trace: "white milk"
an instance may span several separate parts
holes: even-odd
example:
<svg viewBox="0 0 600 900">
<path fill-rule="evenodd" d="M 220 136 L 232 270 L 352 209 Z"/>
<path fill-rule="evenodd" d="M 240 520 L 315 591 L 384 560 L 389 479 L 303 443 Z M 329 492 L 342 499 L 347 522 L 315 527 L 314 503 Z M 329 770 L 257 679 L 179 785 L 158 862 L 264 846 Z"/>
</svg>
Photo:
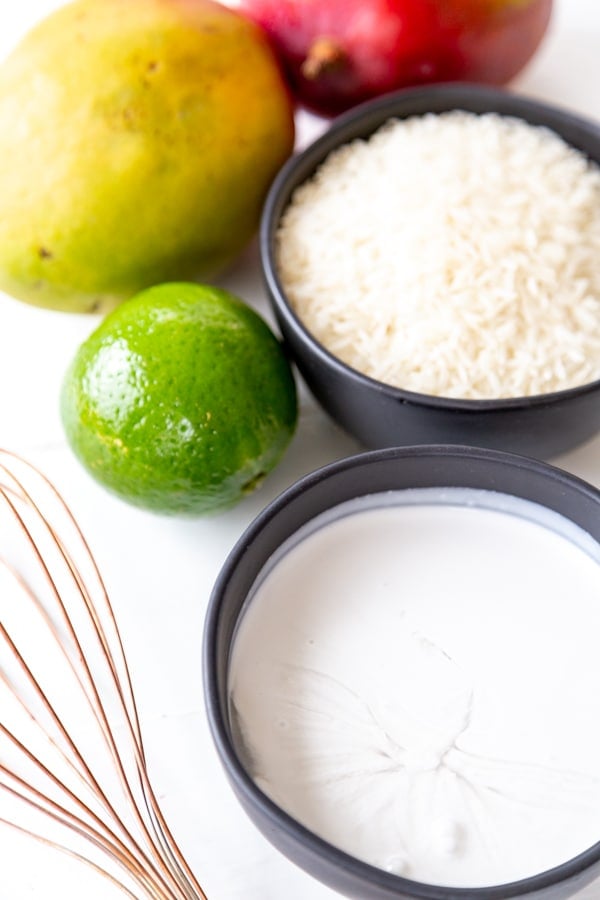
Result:
<svg viewBox="0 0 600 900">
<path fill-rule="evenodd" d="M 299 821 L 332 844 L 379 867 L 432 884 L 471 887 L 503 883 L 529 876 L 562 863 L 600 840 L 600 556 L 598 543 L 565 519 L 538 506 L 494 492 L 432 489 L 385 494 L 341 506 L 305 527 L 270 563 L 257 585 L 236 635 L 230 670 L 231 705 L 242 734 L 251 771 L 261 789 Z"/>
</svg>

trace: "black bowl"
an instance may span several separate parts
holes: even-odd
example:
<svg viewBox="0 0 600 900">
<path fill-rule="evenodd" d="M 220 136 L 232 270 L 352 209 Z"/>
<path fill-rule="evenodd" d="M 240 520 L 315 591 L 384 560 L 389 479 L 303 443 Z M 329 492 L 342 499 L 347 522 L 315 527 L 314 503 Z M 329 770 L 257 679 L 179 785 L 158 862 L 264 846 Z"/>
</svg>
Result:
<svg viewBox="0 0 600 900">
<path fill-rule="evenodd" d="M 517 117 L 531 124 L 548 127 L 595 162 L 600 163 L 600 127 L 566 111 L 501 90 L 462 84 L 454 84 L 405 90 L 362 105 L 335 120 L 327 132 L 283 167 L 271 187 L 263 212 L 260 235 L 261 260 L 269 298 L 290 353 L 312 394 L 332 418 L 366 447 L 375 448 L 421 443 L 458 443 L 507 450 L 548 459 L 579 445 L 600 430 L 600 380 L 583 386 L 547 394 L 498 400 L 457 400 L 421 394 L 389 386 L 360 373 L 332 355 L 309 332 L 290 305 L 278 276 L 275 258 L 275 237 L 279 223 L 296 187 L 308 179 L 333 149 L 354 139 L 367 137 L 391 117 L 399 118 L 458 109 L 478 114 L 492 112 Z"/>
<path fill-rule="evenodd" d="M 493 450 L 453 446 L 424 446 L 378 450 L 343 459 L 303 478 L 268 506 L 247 530 L 228 557 L 213 590 L 205 625 L 203 662 L 205 699 L 211 731 L 222 763 L 234 791 L 250 819 L 279 850 L 306 871 L 344 895 L 359 900 L 507 900 L 514 897 L 529 900 L 566 900 L 600 874 L 600 842 L 570 861 L 546 872 L 509 884 L 483 888 L 445 888 L 423 884 L 384 872 L 352 857 L 318 838 L 275 805 L 253 782 L 239 754 L 228 702 L 228 673 L 230 654 L 235 629 L 251 587 L 270 556 L 305 523 L 339 503 L 372 493 L 408 488 L 455 486 L 498 491 L 538 503 L 570 519 L 600 542 L 600 492 L 582 481 L 543 462 Z"/>
</svg>

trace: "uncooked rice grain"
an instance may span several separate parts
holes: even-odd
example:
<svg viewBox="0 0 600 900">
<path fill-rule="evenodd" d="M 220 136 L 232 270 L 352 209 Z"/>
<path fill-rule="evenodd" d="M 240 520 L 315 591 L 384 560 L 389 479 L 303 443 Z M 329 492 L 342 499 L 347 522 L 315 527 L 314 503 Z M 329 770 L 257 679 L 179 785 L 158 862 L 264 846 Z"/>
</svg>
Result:
<svg viewBox="0 0 600 900">
<path fill-rule="evenodd" d="M 288 298 L 304 324 L 330 352 L 354 368 L 384 383 L 431 395 L 472 399 L 529 396 L 568 388 L 600 379 L 600 169 L 550 130 L 496 114 L 477 115 L 458 111 L 390 121 L 367 140 L 354 140 L 331 153 L 312 178 L 296 190 L 279 226 L 277 248 L 278 273 Z"/>
</svg>

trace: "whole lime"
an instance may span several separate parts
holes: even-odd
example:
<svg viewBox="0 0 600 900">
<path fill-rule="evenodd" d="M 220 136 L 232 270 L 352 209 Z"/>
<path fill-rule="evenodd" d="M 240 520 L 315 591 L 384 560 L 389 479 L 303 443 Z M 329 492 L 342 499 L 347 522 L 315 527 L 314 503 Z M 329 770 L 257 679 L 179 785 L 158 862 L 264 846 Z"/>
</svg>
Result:
<svg viewBox="0 0 600 900">
<path fill-rule="evenodd" d="M 128 502 L 160 512 L 190 515 L 203 514 L 231 506 L 253 490 L 278 461 L 293 434 L 298 413 L 294 377 L 282 346 L 261 317 L 240 300 L 222 289 L 189 283 L 170 283 L 147 289 L 109 314 L 79 349 L 65 377 L 61 394 L 61 414 L 67 438 L 76 456 L 99 482 Z"/>
</svg>

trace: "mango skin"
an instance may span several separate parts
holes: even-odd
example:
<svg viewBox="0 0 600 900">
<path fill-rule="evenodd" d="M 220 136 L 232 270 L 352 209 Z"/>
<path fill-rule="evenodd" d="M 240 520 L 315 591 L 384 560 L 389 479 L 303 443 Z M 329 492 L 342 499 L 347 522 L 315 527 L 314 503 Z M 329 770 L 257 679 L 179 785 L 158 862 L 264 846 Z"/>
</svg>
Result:
<svg viewBox="0 0 600 900">
<path fill-rule="evenodd" d="M 207 0 L 76 0 L 41 22 L 25 38 L 0 69 L 0 289 L 30 304 L 73 312 L 106 311 L 146 287 L 162 281 L 211 278 L 239 253 L 257 229 L 262 204 L 270 182 L 294 147 L 293 105 L 276 61 L 260 29 L 237 13 Z"/>
</svg>

